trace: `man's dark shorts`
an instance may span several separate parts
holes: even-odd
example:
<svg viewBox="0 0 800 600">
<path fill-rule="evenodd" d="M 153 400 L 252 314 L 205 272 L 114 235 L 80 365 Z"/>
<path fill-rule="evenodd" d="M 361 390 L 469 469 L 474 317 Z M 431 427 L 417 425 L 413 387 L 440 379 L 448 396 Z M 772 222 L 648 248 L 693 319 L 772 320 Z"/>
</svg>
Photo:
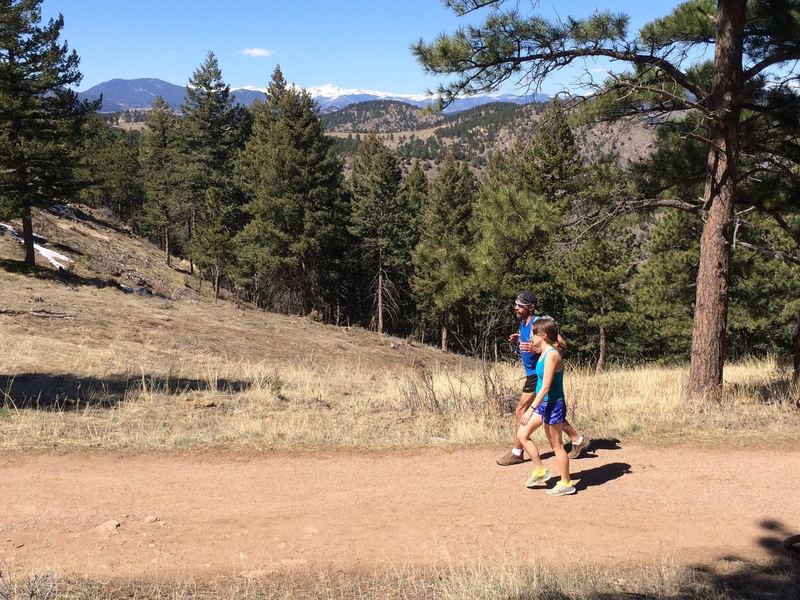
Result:
<svg viewBox="0 0 800 600">
<path fill-rule="evenodd" d="M 523 393 L 535 393 L 538 377 L 535 373 L 534 375 L 527 376 L 522 390 Z"/>
</svg>

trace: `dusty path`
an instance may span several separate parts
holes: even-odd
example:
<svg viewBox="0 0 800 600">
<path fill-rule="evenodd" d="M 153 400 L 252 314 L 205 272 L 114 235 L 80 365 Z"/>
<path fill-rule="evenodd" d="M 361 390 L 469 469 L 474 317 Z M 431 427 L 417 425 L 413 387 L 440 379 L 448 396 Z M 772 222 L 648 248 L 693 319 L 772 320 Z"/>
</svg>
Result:
<svg viewBox="0 0 800 600">
<path fill-rule="evenodd" d="M 574 471 L 581 482 L 577 496 L 557 499 L 522 487 L 530 466 L 495 467 L 496 449 L 402 453 L 245 455 L 222 453 L 198 455 L 156 455 L 79 454 L 0 457 L 0 557 L 13 572 L 46 569 L 96 578 L 125 577 L 201 578 L 224 574 L 256 574 L 285 569 L 357 569 L 504 560 L 541 561 L 555 544 L 567 560 L 624 565 L 670 558 L 682 563 L 709 562 L 732 554 L 750 559 L 768 556 L 761 542 L 773 527 L 800 532 L 800 449 L 781 454 L 760 450 L 712 451 L 678 447 L 652 448 L 628 446 L 574 461 Z M 97 527 L 109 521 L 119 522 L 119 527 Z"/>
</svg>

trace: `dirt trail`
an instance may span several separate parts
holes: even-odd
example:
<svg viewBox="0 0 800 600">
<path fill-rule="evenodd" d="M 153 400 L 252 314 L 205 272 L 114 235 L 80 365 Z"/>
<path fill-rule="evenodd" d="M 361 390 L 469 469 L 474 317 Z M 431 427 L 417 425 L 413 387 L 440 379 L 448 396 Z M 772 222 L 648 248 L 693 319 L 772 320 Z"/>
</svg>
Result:
<svg viewBox="0 0 800 600">
<path fill-rule="evenodd" d="M 62 573 L 93 577 L 203 578 L 219 575 L 259 574 L 288 569 L 371 569 L 385 567 L 459 564 L 472 561 L 549 561 L 548 554 L 554 546 L 567 561 L 622 565 L 671 559 L 681 563 L 709 562 L 732 555 L 750 559 L 769 556 L 762 542 L 776 530 L 800 532 L 800 449 L 784 453 L 750 449 L 730 451 L 626 446 L 620 449 L 607 449 L 573 463 L 580 490 L 576 497 L 552 498 L 522 486 L 530 465 L 501 468 L 493 463 L 500 449 L 445 451 L 241 455 L 236 453 L 123 455 L 97 453 L 0 457 L 0 559 L 13 571 L 54 569 Z"/>
</svg>

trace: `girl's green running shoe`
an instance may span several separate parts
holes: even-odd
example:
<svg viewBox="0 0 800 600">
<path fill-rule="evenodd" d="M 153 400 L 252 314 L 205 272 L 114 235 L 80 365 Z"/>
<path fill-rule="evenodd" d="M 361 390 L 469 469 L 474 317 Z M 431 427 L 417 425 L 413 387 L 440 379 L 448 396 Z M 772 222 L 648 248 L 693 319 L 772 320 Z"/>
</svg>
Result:
<svg viewBox="0 0 800 600">
<path fill-rule="evenodd" d="M 566 484 L 559 480 L 554 488 L 547 490 L 546 494 L 553 496 L 563 496 L 568 495 L 575 494 L 577 490 L 574 486 L 572 480 Z"/>
<path fill-rule="evenodd" d="M 529 478 L 526 482 L 526 487 L 531 488 L 544 484 L 551 478 L 550 472 L 546 468 L 541 470 L 534 470 Z"/>
</svg>

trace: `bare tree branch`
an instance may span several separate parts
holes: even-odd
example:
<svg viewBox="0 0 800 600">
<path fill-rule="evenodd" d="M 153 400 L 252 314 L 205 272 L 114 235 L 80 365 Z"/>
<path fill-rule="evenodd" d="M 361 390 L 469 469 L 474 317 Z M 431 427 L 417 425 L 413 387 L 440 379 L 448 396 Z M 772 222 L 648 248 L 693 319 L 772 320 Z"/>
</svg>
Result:
<svg viewBox="0 0 800 600">
<path fill-rule="evenodd" d="M 565 227 L 569 228 L 584 225 L 584 229 L 575 238 L 580 239 L 593 230 L 604 226 L 616 218 L 628 213 L 659 208 L 669 208 L 684 211 L 704 219 L 706 210 L 700 205 L 677 199 L 645 198 L 646 199 L 627 200 L 608 206 L 604 206 L 588 213 L 580 215 L 565 223 Z"/>
<path fill-rule="evenodd" d="M 800 257 L 796 256 L 784 251 L 765 248 L 746 242 L 738 241 L 737 245 L 767 257 L 779 260 L 789 264 L 800 266 Z"/>
</svg>

